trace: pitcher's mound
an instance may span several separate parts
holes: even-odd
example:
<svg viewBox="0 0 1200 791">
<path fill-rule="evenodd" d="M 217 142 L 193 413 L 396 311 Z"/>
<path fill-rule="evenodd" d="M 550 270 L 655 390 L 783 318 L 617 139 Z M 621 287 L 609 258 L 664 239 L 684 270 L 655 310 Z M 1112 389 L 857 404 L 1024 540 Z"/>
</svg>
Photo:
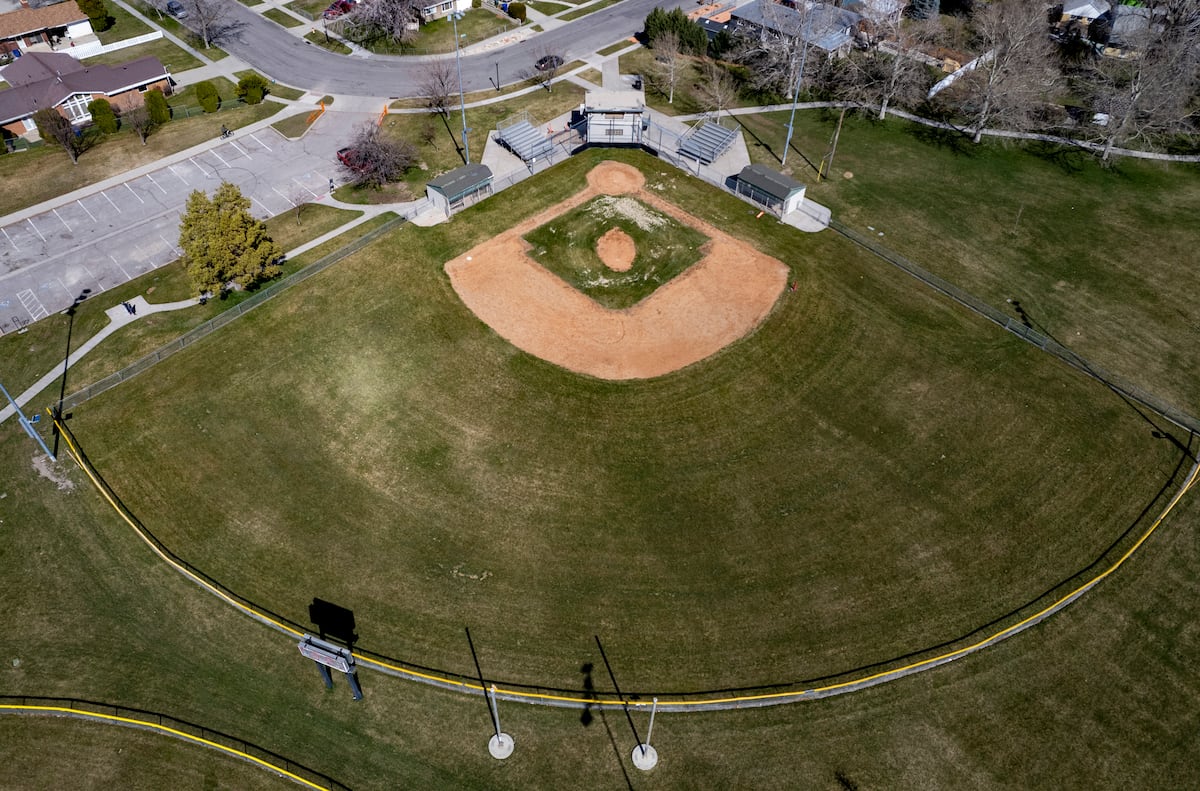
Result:
<svg viewBox="0 0 1200 791">
<path fill-rule="evenodd" d="M 636 247 L 633 239 L 621 229 L 613 227 L 597 240 L 596 252 L 602 263 L 610 269 L 620 272 L 628 271 L 631 267 L 636 256 Z"/>
<path fill-rule="evenodd" d="M 588 173 L 588 187 L 565 201 L 475 247 L 445 265 L 453 288 L 472 312 L 505 339 L 526 352 L 573 371 L 606 379 L 636 379 L 660 376 L 706 358 L 753 331 L 768 314 L 787 284 L 788 267 L 644 189 L 644 177 L 635 167 L 606 161 Z M 599 194 L 629 194 L 709 236 L 703 259 L 637 304 L 625 310 L 608 310 L 555 276 L 528 255 L 530 245 L 520 237 Z M 606 264 L 613 266 L 602 251 L 612 230 L 603 236 L 597 250 Z M 633 240 L 622 232 L 629 245 L 629 266 L 634 258 Z"/>
</svg>

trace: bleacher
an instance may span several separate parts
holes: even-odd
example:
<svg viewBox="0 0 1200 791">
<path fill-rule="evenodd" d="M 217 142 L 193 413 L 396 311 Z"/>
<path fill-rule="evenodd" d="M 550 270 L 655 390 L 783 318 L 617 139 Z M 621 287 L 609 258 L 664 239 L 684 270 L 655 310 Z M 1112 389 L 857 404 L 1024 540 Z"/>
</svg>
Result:
<svg viewBox="0 0 1200 791">
<path fill-rule="evenodd" d="M 705 121 L 697 127 L 693 127 L 693 131 L 683 139 L 678 149 L 679 154 L 699 161 L 703 164 L 711 164 L 723 154 L 736 140 L 738 132 L 724 127 L 716 123 Z"/>
<path fill-rule="evenodd" d="M 496 131 L 497 140 L 516 155 L 526 162 L 531 162 L 538 158 L 547 154 L 553 149 L 553 142 L 546 134 L 531 124 L 527 116 L 522 115 L 506 125 L 498 127 Z"/>
</svg>

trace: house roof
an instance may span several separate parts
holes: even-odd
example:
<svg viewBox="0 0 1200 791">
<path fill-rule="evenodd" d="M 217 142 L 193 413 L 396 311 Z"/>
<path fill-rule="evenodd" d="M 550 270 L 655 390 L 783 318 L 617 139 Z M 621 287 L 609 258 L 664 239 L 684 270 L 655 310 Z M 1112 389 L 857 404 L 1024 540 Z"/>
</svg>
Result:
<svg viewBox="0 0 1200 791">
<path fill-rule="evenodd" d="M 593 89 L 586 91 L 584 105 L 586 111 L 595 112 L 623 112 L 627 113 L 640 112 L 644 110 L 643 94 L 639 91 L 631 89 L 614 90 L 610 89 Z"/>
<path fill-rule="evenodd" d="M 86 20 L 88 16 L 81 11 L 75 0 L 68 1 L 38 8 L 22 8 L 0 15 L 0 39 L 11 39 L 25 34 L 53 28 L 63 27 Z"/>
<path fill-rule="evenodd" d="M 1062 15 L 1088 19 L 1095 19 L 1110 9 L 1109 3 L 1104 0 L 1066 0 L 1063 4 Z"/>
<path fill-rule="evenodd" d="M 0 76 L 17 87 L 0 92 L 0 125 L 32 115 L 37 109 L 56 106 L 76 93 L 114 95 L 168 78 L 169 74 L 161 62 L 152 55 L 115 66 L 100 65 L 84 66 L 69 56 L 58 53 L 30 53 L 0 71 Z M 41 73 L 50 75 L 36 79 Z M 13 72 L 18 65 L 22 68 Z"/>
<path fill-rule="evenodd" d="M 427 182 L 427 186 L 434 189 L 450 198 L 455 199 L 489 182 L 494 176 L 489 166 L 477 163 L 471 163 L 450 171 Z"/>
<path fill-rule="evenodd" d="M 862 18 L 859 14 L 831 5 L 820 3 L 807 3 L 805 12 L 774 3 L 754 0 L 733 11 L 732 18 L 801 41 L 807 40 L 809 44 L 829 52 L 839 49 L 851 40 L 851 31 Z"/>
<path fill-rule="evenodd" d="M 803 184 L 779 172 L 760 164 L 752 164 L 744 167 L 738 176 L 738 180 L 754 187 L 781 201 L 785 200 L 797 191 L 805 188 Z"/>
</svg>

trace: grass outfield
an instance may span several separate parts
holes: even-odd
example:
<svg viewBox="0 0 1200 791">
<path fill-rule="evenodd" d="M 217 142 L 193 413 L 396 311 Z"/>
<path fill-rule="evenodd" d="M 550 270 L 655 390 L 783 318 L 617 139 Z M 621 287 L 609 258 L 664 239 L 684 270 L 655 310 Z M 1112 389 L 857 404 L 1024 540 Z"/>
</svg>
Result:
<svg viewBox="0 0 1200 791">
<path fill-rule="evenodd" d="M 995 143 L 973 146 L 967 139 L 900 122 L 877 123 L 846 116 L 830 180 L 815 185 L 815 166 L 826 152 L 838 116 L 815 112 L 799 112 L 788 164 L 797 178 L 808 184 L 808 197 L 833 208 L 833 217 L 865 233 L 870 225 L 885 235 L 880 241 L 936 274 L 999 307 L 1016 297 L 1035 321 L 1067 347 L 1164 398 L 1192 415 L 1200 414 L 1200 393 L 1194 385 L 1199 368 L 1200 286 L 1192 276 L 1200 208 L 1200 167 L 1121 159 L 1106 169 L 1086 152 Z M 740 117 L 752 159 L 779 168 L 788 113 Z"/>
<path fill-rule="evenodd" d="M 1178 455 L 1118 398 L 1016 339 L 943 302 L 831 234 L 807 235 L 755 218 L 756 210 L 637 153 L 623 156 L 647 169 L 650 187 L 789 263 L 799 283 L 757 333 L 710 360 L 652 382 L 610 383 L 577 377 L 515 351 L 468 313 L 449 288 L 441 262 L 580 187 L 589 164 L 616 153 L 591 151 L 437 229 L 406 228 L 113 393 L 76 410 L 75 429 L 97 465 L 150 528 L 175 551 L 243 595 L 302 623 L 313 595 L 354 609 L 363 648 L 462 673 L 473 671 L 461 628 L 471 626 L 490 674 L 510 681 L 576 688 L 600 634 L 627 690 L 661 692 L 779 684 L 823 678 L 958 638 L 980 625 L 1001 619 L 1065 581 L 1122 538 L 1176 471 Z"/>
</svg>

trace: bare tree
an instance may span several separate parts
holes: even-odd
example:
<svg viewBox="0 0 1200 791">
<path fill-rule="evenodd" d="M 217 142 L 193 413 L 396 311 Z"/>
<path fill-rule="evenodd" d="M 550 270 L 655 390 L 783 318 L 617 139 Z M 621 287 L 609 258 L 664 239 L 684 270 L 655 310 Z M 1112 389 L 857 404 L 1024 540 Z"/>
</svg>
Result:
<svg viewBox="0 0 1200 791">
<path fill-rule="evenodd" d="M 42 108 L 34 112 L 33 119 L 40 135 L 44 139 L 55 142 L 63 148 L 69 156 L 73 164 L 77 164 L 79 156 L 83 149 L 83 144 L 69 120 L 53 108 Z"/>
<path fill-rule="evenodd" d="M 813 25 L 819 23 L 817 16 L 821 7 L 814 3 L 798 3 L 795 8 L 773 3 L 760 3 L 759 8 L 765 22 L 770 23 L 755 32 L 741 31 L 736 37 L 731 59 L 750 68 L 750 85 L 756 90 L 772 92 L 791 98 L 801 83 L 801 69 L 810 74 L 823 56 L 804 42 L 813 35 Z"/>
<path fill-rule="evenodd" d="M 726 109 L 736 100 L 738 93 L 737 85 L 727 69 L 715 61 L 706 61 L 703 78 L 697 86 L 698 91 L 701 101 L 708 110 L 715 113 L 715 117 L 719 119 L 721 112 Z"/>
<path fill-rule="evenodd" d="M 417 150 L 411 143 L 391 139 L 385 136 L 373 122 L 366 122 L 356 129 L 345 158 L 342 162 L 343 168 L 350 176 L 349 181 L 360 186 L 380 187 L 388 182 L 398 180 L 416 163 Z"/>
<path fill-rule="evenodd" d="M 996 0 L 976 10 L 973 21 L 977 49 L 983 52 L 965 74 L 946 93 L 970 119 L 974 142 L 979 142 L 985 129 L 994 124 L 1003 124 L 1012 130 L 1029 127 L 1038 108 L 1052 90 L 1057 72 L 1053 69 L 1053 47 L 1047 34 L 1045 11 L 1036 3 L 1029 3 L 1024 0 Z"/>
<path fill-rule="evenodd" d="M 653 78 L 660 84 L 667 86 L 668 103 L 672 105 L 674 91 L 679 75 L 687 62 L 683 54 L 679 34 L 674 30 L 664 30 L 653 42 L 653 50 L 655 61 Z"/>
<path fill-rule="evenodd" d="M 552 92 L 553 81 L 564 64 L 565 59 L 561 51 L 549 49 L 542 49 L 537 54 L 537 59 L 532 67 L 522 70 L 519 75 L 524 79 L 536 82 L 545 88 L 548 92 Z"/>
<path fill-rule="evenodd" d="M 121 116 L 121 123 L 137 134 L 143 145 L 146 145 L 148 137 L 155 125 L 146 106 L 142 104 L 125 111 Z"/>
<path fill-rule="evenodd" d="M 1103 160 L 1108 160 L 1115 145 L 1136 140 L 1153 142 L 1157 137 L 1184 129 L 1196 118 L 1192 101 L 1196 87 L 1200 81 L 1200 0 L 1176 0 L 1159 6 L 1165 11 L 1159 19 L 1151 18 L 1150 23 L 1126 35 L 1123 42 L 1130 54 L 1124 58 L 1098 57 L 1083 74 L 1082 87 L 1094 110 L 1108 116 L 1103 128 Z"/>
<path fill-rule="evenodd" d="M 864 6 L 863 11 L 868 23 L 863 34 L 867 48 L 853 52 L 845 61 L 840 89 L 856 102 L 873 108 L 878 106 L 878 119 L 885 119 L 888 107 L 895 101 L 905 102 L 918 100 L 929 86 L 928 64 L 932 59 L 921 50 L 936 40 L 942 29 L 938 19 L 903 18 L 903 6 L 898 4 L 893 10 L 882 12 L 874 10 L 885 6 Z"/>
<path fill-rule="evenodd" d="M 456 72 L 455 68 L 449 59 L 439 59 L 428 63 L 422 71 L 421 81 L 419 87 L 426 100 L 426 105 L 431 111 L 444 117 L 448 115 L 450 98 L 457 90 Z"/>
<path fill-rule="evenodd" d="M 345 35 L 353 41 L 362 41 L 382 37 L 401 45 L 411 43 L 417 32 L 421 17 L 422 3 L 417 0 L 370 0 L 370 2 L 360 2 L 344 17 L 343 28 Z"/>
<path fill-rule="evenodd" d="M 224 30 L 229 11 L 226 0 L 185 0 L 188 17 L 192 22 L 206 49 L 210 47 Z"/>
</svg>

